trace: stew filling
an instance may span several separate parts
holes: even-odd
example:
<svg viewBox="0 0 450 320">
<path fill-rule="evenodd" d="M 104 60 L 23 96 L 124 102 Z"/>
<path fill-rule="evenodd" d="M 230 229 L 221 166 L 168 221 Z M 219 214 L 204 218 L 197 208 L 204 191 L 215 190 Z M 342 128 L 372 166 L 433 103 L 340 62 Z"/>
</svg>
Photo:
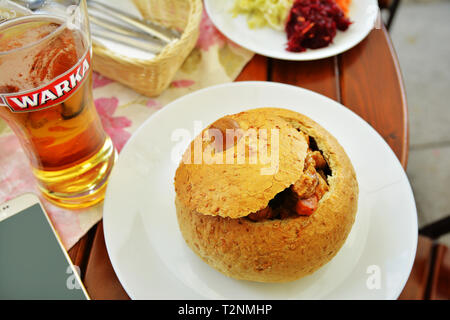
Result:
<svg viewBox="0 0 450 320">
<path fill-rule="evenodd" d="M 327 178 L 331 173 L 330 169 L 327 163 L 313 138 L 306 135 L 308 146 L 307 155 L 305 159 L 303 174 L 299 180 L 275 196 L 269 203 L 267 207 L 251 214 L 246 217 L 253 221 L 260 221 L 268 219 L 283 219 L 292 216 L 309 216 L 314 213 L 318 206 L 318 202 L 329 189 Z"/>
</svg>

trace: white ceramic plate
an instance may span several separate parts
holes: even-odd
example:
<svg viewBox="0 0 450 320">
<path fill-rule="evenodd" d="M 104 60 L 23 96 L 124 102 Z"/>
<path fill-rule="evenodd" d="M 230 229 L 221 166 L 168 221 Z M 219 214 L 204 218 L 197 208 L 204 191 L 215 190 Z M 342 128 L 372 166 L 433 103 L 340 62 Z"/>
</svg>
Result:
<svg viewBox="0 0 450 320">
<path fill-rule="evenodd" d="M 338 31 L 333 43 L 327 47 L 318 49 L 308 49 L 306 52 L 296 53 L 286 51 L 287 35 L 282 31 L 278 31 L 267 27 L 259 29 L 250 29 L 247 24 L 246 16 L 242 15 L 234 18 L 230 12 L 235 0 L 204 0 L 205 7 L 211 20 L 224 35 L 239 45 L 259 54 L 274 58 L 286 60 L 313 60 L 325 58 L 339 54 L 353 47 L 363 40 L 373 28 L 379 12 L 378 5 L 376 0 L 353 0 L 349 12 L 350 19 L 353 23 L 348 30 L 344 32 Z"/>
<path fill-rule="evenodd" d="M 124 148 L 110 178 L 104 205 L 104 227 L 107 250 L 118 277 L 130 297 L 137 299 L 363 299 L 394 299 L 398 297 L 409 275 L 415 255 L 417 239 L 417 222 L 415 204 L 408 180 L 397 158 L 382 138 L 361 118 L 338 103 L 323 96 L 298 87 L 266 82 L 240 82 L 207 88 L 185 96 L 168 105 L 148 119 L 133 136 Z M 270 106 L 287 108 L 307 115 L 324 127 L 340 141 L 355 167 L 360 189 L 359 206 L 356 221 L 346 242 L 334 259 L 314 274 L 294 282 L 283 284 L 266 284 L 234 280 L 223 275 L 207 265 L 186 246 L 178 227 L 175 209 L 173 179 L 180 157 L 190 141 L 179 141 L 173 138 L 184 130 L 194 136 L 194 128 L 201 129 L 222 116 L 253 108 Z"/>
</svg>

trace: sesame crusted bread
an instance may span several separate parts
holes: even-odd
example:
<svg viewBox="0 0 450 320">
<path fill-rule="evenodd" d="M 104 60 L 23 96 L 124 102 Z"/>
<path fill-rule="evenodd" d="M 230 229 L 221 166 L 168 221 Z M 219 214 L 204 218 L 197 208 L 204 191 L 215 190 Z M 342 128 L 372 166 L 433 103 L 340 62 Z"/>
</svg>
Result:
<svg viewBox="0 0 450 320">
<path fill-rule="evenodd" d="M 228 276 L 239 279 L 263 282 L 283 282 L 295 280 L 312 273 L 333 258 L 344 243 L 353 224 L 357 208 L 358 188 L 355 172 L 347 155 L 335 138 L 319 125 L 304 115 L 288 110 L 272 108 L 260 108 L 225 117 L 226 128 L 231 124 L 244 130 L 252 129 L 278 129 L 279 149 L 271 149 L 278 154 L 278 165 L 272 174 L 261 174 L 261 169 L 271 165 L 248 159 L 242 164 L 189 164 L 182 162 L 176 172 L 175 181 L 177 217 L 181 232 L 188 246 L 208 264 Z M 314 142 L 330 168 L 326 178 L 328 189 L 320 199 L 314 213 L 308 216 L 298 215 L 254 221 L 247 216 L 270 205 L 272 199 L 291 186 L 302 177 L 310 138 Z M 230 150 L 236 152 L 240 139 L 245 139 L 246 155 L 250 155 L 248 139 L 242 136 L 231 146 L 224 144 L 222 150 L 212 154 L 225 159 L 225 153 Z M 208 129 L 217 128 L 224 132 L 222 122 L 218 121 L 201 132 L 207 137 L 203 141 L 202 150 L 209 152 Z M 271 147 L 275 141 L 270 134 L 257 136 L 256 140 Z M 194 140 L 183 158 L 193 160 Z"/>
</svg>

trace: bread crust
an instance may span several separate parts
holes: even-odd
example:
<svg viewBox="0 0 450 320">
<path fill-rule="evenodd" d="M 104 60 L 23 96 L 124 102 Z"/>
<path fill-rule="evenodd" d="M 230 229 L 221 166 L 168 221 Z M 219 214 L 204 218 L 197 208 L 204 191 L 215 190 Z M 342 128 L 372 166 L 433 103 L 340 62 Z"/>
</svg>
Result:
<svg viewBox="0 0 450 320">
<path fill-rule="evenodd" d="M 269 169 L 271 165 L 257 157 L 256 163 L 252 163 L 249 156 L 245 157 L 245 163 L 238 164 L 235 158 L 235 164 L 226 164 L 226 151 L 218 153 L 223 163 L 219 164 L 208 164 L 203 161 L 199 164 L 194 162 L 195 145 L 194 140 L 183 155 L 184 160 L 191 158 L 189 164 L 182 162 L 177 169 L 175 177 L 175 190 L 182 205 L 201 214 L 235 218 L 242 217 L 266 207 L 268 202 L 277 194 L 295 182 L 302 173 L 307 150 L 307 143 L 305 137 L 291 126 L 282 117 L 271 113 L 270 109 L 262 108 L 228 116 L 239 124 L 243 130 L 251 129 L 257 131 L 266 129 L 267 135 L 267 143 L 271 143 L 271 129 L 279 129 L 279 155 L 277 171 L 273 175 L 261 174 L 261 170 Z M 243 153 L 231 147 L 228 151 L 240 154 Z M 259 136 L 255 139 L 257 147 L 263 137 Z M 241 142 L 249 143 L 249 139 L 242 138 Z M 205 134 L 206 128 L 197 139 Z"/>
<path fill-rule="evenodd" d="M 246 111 L 251 114 L 270 114 L 281 118 L 294 128 L 299 128 L 305 133 L 313 137 L 331 169 L 332 175 L 328 177 L 329 190 L 320 201 L 317 210 L 309 217 L 303 216 L 254 222 L 244 217 L 252 212 L 242 213 L 241 217 L 235 218 L 224 215 L 211 215 L 201 213 L 184 201 L 186 195 L 181 195 L 177 186 L 180 181 L 176 179 L 175 184 L 177 192 L 175 201 L 179 226 L 187 245 L 208 264 L 224 274 L 237 279 L 265 282 L 283 282 L 292 281 L 312 273 L 331 260 L 343 245 L 353 225 L 357 209 L 358 193 L 358 185 L 354 169 L 344 150 L 333 136 L 312 120 L 305 116 L 289 110 L 273 108 L 263 108 Z M 267 206 L 268 202 L 263 202 L 261 208 Z"/>
</svg>

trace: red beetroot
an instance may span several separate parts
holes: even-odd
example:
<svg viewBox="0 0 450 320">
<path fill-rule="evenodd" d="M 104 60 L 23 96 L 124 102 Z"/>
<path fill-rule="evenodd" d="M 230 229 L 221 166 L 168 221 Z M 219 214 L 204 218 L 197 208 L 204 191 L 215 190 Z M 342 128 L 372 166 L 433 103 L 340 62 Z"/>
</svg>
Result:
<svg viewBox="0 0 450 320">
<path fill-rule="evenodd" d="M 293 5 L 290 12 L 285 29 L 288 37 L 287 50 L 294 52 L 300 52 L 304 51 L 308 48 L 320 48 L 328 46 L 333 40 L 336 34 L 337 29 L 343 31 L 347 30 L 351 22 L 345 15 L 342 9 L 338 6 L 334 0 L 296 0 Z"/>
</svg>

